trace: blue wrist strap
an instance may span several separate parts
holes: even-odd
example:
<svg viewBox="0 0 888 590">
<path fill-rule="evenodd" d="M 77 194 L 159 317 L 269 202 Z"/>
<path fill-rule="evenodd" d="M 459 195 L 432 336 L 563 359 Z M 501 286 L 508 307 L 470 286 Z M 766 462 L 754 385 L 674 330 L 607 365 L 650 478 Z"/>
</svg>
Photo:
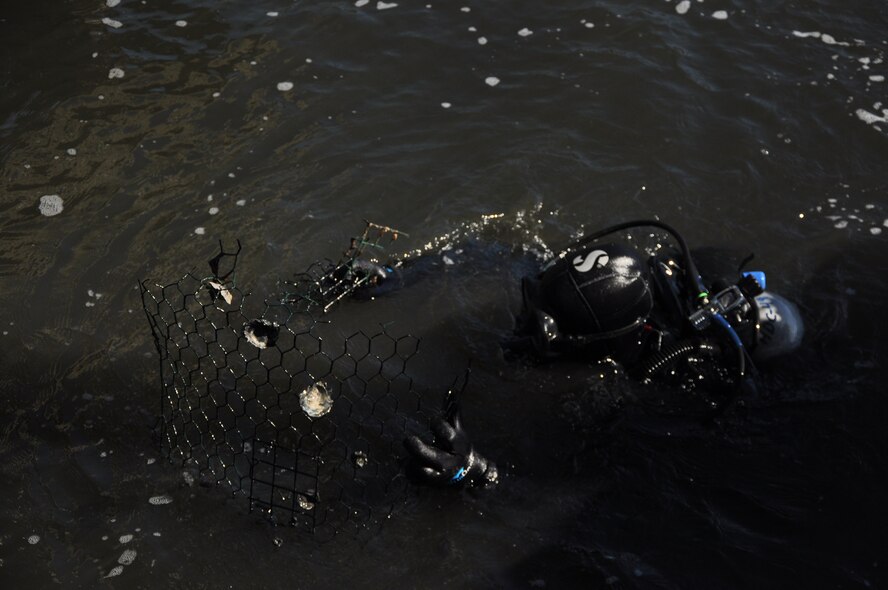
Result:
<svg viewBox="0 0 888 590">
<path fill-rule="evenodd" d="M 465 467 L 460 467 L 456 474 L 452 477 L 450 483 L 455 483 L 459 482 L 464 479 L 468 471 Z"/>
</svg>

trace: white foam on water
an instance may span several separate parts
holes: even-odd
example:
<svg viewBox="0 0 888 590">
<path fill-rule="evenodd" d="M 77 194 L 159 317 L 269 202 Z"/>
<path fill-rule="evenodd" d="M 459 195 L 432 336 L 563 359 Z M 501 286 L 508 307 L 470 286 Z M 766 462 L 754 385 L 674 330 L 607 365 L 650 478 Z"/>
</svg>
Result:
<svg viewBox="0 0 888 590">
<path fill-rule="evenodd" d="M 809 38 L 807 37 L 820 38 L 822 33 L 814 31 L 810 32 L 805 32 L 793 30 L 792 33 L 795 36 L 801 38 Z"/>
<path fill-rule="evenodd" d="M 292 82 L 288 81 L 282 81 L 284 82 L 279 82 L 277 85 L 277 89 L 280 91 L 284 92 L 289 91 L 293 89 L 294 85 Z"/>
<path fill-rule="evenodd" d="M 721 10 L 720 10 L 718 11 L 713 12 L 712 16 L 714 19 L 721 20 L 725 20 L 729 17 L 727 11 Z"/>
<path fill-rule="evenodd" d="M 238 206 L 245 206 L 246 204 L 246 199 L 241 199 L 235 202 L 237 203 L 234 203 Z"/>
<path fill-rule="evenodd" d="M 133 539 L 133 535 L 131 534 L 126 534 L 119 537 L 119 542 L 122 544 L 126 544 L 132 541 Z"/>
<path fill-rule="evenodd" d="M 447 102 L 442 102 L 441 105 L 443 108 L 448 109 L 452 107 L 451 103 Z"/>
<path fill-rule="evenodd" d="M 108 78 L 111 79 L 120 78 L 124 78 L 125 74 L 124 70 L 120 68 L 114 67 L 109 70 Z"/>
<path fill-rule="evenodd" d="M 119 576 L 124 571 L 124 567 L 120 565 L 113 568 L 109 571 L 109 572 L 105 577 L 105 578 L 109 578 Z"/>
<path fill-rule="evenodd" d="M 369 0 L 356 0 L 355 5 L 357 7 L 362 7 L 368 4 L 369 2 Z"/>
<path fill-rule="evenodd" d="M 41 214 L 48 217 L 54 216 L 60 214 L 63 210 L 63 199 L 58 195 L 45 195 L 40 198 L 40 202 L 38 208 Z"/>
<path fill-rule="evenodd" d="M 886 78 L 882 75 L 869 75 L 869 80 L 873 82 L 883 82 Z"/>
<path fill-rule="evenodd" d="M 137 551 L 130 549 L 126 549 L 121 555 L 118 560 L 118 563 L 122 565 L 131 565 L 134 561 L 137 555 Z"/>
<path fill-rule="evenodd" d="M 35 534 L 28 537 L 27 542 L 31 545 L 35 545 L 39 543 L 41 539 L 41 537 L 40 536 Z"/>
<path fill-rule="evenodd" d="M 859 119 L 868 124 L 881 123 L 888 122 L 888 118 L 879 116 L 864 109 L 857 109 L 855 113 Z"/>
<path fill-rule="evenodd" d="M 500 83 L 500 79 L 496 77 L 492 76 L 490 76 L 485 79 L 485 83 L 490 86 L 494 87 Z"/>
<path fill-rule="evenodd" d="M 120 4 L 120 0 L 106 0 L 106 3 L 107 7 L 112 8 Z"/>
<path fill-rule="evenodd" d="M 207 232 L 206 231 L 204 227 L 198 227 L 194 229 L 194 233 L 197 235 L 203 235 Z"/>
<path fill-rule="evenodd" d="M 385 10 L 397 7 L 398 5 L 399 4 L 392 2 L 393 3 L 388 3 L 380 1 L 376 4 L 377 10 Z"/>
<path fill-rule="evenodd" d="M 878 227 L 874 227 L 870 228 L 870 233 L 873 235 L 878 235 L 882 233 L 882 229 Z"/>
<path fill-rule="evenodd" d="M 683 0 L 675 6 L 675 10 L 678 14 L 682 15 L 687 13 L 689 9 L 691 4 L 689 0 Z"/>
<path fill-rule="evenodd" d="M 477 32 L 477 28 L 474 26 L 469 26 L 467 30 L 470 32 Z"/>
<path fill-rule="evenodd" d="M 265 14 L 270 17 L 275 17 L 279 16 L 279 13 L 276 11 L 270 11 Z"/>
<path fill-rule="evenodd" d="M 159 495 L 157 496 L 153 496 L 148 500 L 150 504 L 155 505 L 164 505 L 172 503 L 173 499 L 168 495 Z"/>
<path fill-rule="evenodd" d="M 102 23 L 110 27 L 115 29 L 123 27 L 123 23 L 114 19 L 106 17 L 102 19 Z"/>
<path fill-rule="evenodd" d="M 532 35 L 533 33 L 531 30 L 525 27 L 525 28 L 520 29 L 517 33 L 518 35 L 522 37 L 526 37 Z"/>
<path fill-rule="evenodd" d="M 848 225 L 848 221 L 846 220 L 840 220 L 833 226 L 838 229 L 843 229 L 847 227 Z"/>
<path fill-rule="evenodd" d="M 587 28 L 594 28 L 595 24 L 591 22 L 587 22 L 583 25 Z"/>
<path fill-rule="evenodd" d="M 151 465 L 155 463 L 157 459 L 153 458 L 148 458 L 146 462 L 147 465 Z"/>
<path fill-rule="evenodd" d="M 467 13 L 471 11 L 471 8 L 467 6 L 464 6 L 460 8 L 461 12 Z"/>
<path fill-rule="evenodd" d="M 215 215 L 219 213 L 219 208 L 217 207 L 211 207 L 208 211 L 209 214 L 211 215 Z"/>
<path fill-rule="evenodd" d="M 482 36 L 477 39 L 478 44 L 481 45 L 486 45 L 488 41 L 485 37 Z"/>
</svg>

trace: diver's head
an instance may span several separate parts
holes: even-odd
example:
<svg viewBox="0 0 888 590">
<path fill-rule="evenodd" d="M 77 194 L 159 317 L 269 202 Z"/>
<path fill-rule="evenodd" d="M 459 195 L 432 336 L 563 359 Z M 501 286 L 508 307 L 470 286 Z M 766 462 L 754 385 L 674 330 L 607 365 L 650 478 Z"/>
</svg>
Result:
<svg viewBox="0 0 888 590">
<path fill-rule="evenodd" d="M 648 266 L 644 257 L 631 247 L 617 244 L 594 244 L 556 259 L 535 278 L 526 278 L 522 280 L 523 308 L 518 320 L 518 334 L 529 340 L 535 353 L 543 358 L 579 352 L 588 358 L 600 358 L 609 355 L 625 363 L 638 353 L 640 334 L 654 304 Z"/>
</svg>

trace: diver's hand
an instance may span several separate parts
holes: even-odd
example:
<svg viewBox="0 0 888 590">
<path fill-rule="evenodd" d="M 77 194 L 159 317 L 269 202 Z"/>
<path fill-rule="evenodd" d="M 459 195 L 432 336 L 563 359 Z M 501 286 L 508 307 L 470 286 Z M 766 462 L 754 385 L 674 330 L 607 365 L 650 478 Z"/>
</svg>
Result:
<svg viewBox="0 0 888 590">
<path fill-rule="evenodd" d="M 410 436 L 403 442 L 413 457 L 418 478 L 425 483 L 437 485 L 454 485 L 465 484 L 486 486 L 496 484 L 498 477 L 496 466 L 476 452 L 462 427 L 458 412 L 454 412 L 450 419 L 437 418 L 431 423 L 435 438 L 431 444 L 426 443 L 416 436 Z"/>
</svg>

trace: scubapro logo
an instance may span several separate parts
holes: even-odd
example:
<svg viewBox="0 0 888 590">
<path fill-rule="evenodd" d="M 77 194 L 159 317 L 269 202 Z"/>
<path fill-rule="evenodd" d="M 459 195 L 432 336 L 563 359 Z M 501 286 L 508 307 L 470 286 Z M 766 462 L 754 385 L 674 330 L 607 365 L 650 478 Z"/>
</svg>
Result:
<svg viewBox="0 0 888 590">
<path fill-rule="evenodd" d="M 576 270 L 583 273 L 595 268 L 603 267 L 609 263 L 609 256 L 604 250 L 596 249 L 584 255 L 579 255 L 573 259 L 573 264 Z"/>
</svg>

